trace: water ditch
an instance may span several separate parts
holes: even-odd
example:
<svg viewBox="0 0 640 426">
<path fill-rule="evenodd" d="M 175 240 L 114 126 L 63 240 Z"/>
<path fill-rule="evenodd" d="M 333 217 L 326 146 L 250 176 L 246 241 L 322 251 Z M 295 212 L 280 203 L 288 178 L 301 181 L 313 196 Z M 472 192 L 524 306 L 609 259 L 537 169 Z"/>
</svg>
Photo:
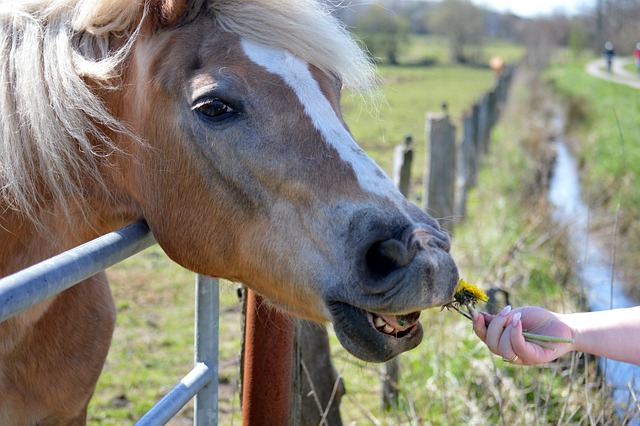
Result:
<svg viewBox="0 0 640 426">
<path fill-rule="evenodd" d="M 613 260 L 609 249 L 590 233 L 589 226 L 591 211 L 582 199 L 577 164 L 561 135 L 564 127 L 564 120 L 558 115 L 552 122 L 555 136 L 556 160 L 553 169 L 548 196 L 549 200 L 553 206 L 552 218 L 558 225 L 567 227 L 567 242 L 576 266 L 577 278 L 584 288 L 586 300 L 591 311 L 630 307 L 638 305 L 638 301 L 633 300 L 624 293 L 624 278 L 612 268 Z M 620 407 L 629 407 L 631 417 L 636 419 L 628 424 L 640 425 L 640 418 L 633 402 L 633 395 L 640 396 L 640 367 L 600 357 L 600 368 L 608 384 L 612 387 L 614 400 Z M 627 413 L 621 412 L 622 418 Z"/>
</svg>

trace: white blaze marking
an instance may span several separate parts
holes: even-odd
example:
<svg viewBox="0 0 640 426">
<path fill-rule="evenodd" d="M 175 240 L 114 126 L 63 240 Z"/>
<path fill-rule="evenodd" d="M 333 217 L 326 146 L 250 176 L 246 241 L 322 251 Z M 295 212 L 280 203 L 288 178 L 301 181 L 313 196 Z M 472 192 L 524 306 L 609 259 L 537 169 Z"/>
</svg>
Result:
<svg viewBox="0 0 640 426">
<path fill-rule="evenodd" d="M 243 50 L 250 59 L 270 72 L 279 76 L 291 87 L 296 94 L 315 127 L 322 135 L 327 143 L 337 150 L 342 160 L 351 165 L 362 188 L 369 192 L 387 197 L 396 198 L 401 195 L 395 186 L 380 167 L 370 158 L 365 154 L 342 124 L 311 73 L 306 63 L 286 51 L 273 48 L 247 40 L 242 40 Z"/>
</svg>

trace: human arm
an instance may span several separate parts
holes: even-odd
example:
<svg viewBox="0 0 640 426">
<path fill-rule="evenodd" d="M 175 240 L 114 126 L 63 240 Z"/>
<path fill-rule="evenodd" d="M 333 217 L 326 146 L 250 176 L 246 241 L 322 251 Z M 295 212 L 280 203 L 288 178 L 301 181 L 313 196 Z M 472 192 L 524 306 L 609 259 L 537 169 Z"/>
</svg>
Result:
<svg viewBox="0 0 640 426">
<path fill-rule="evenodd" d="M 475 333 L 486 343 L 490 350 L 506 359 L 510 359 L 517 355 L 517 364 L 536 364 L 551 361 L 570 351 L 580 351 L 624 362 L 640 365 L 640 306 L 631 308 L 604 311 L 564 314 L 555 313 L 539 307 L 522 307 L 510 311 L 506 309 L 499 315 L 491 315 L 483 313 L 474 313 L 473 326 Z M 522 334 L 523 328 L 529 332 L 544 335 L 574 339 L 574 343 L 563 343 L 549 342 L 555 350 L 527 341 Z"/>
</svg>

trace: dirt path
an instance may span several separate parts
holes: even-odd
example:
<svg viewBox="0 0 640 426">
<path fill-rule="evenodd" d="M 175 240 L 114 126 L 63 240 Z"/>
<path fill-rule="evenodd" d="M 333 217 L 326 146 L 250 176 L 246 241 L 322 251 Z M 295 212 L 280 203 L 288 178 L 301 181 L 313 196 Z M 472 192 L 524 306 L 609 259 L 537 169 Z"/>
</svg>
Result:
<svg viewBox="0 0 640 426">
<path fill-rule="evenodd" d="M 628 63 L 633 61 L 633 58 L 614 58 L 612 70 L 612 73 L 607 72 L 605 69 L 604 59 L 599 59 L 589 62 L 586 67 L 586 72 L 591 75 L 597 77 L 614 82 L 614 83 L 626 85 L 640 90 L 640 74 L 633 73 L 625 70 L 624 67 Z"/>
</svg>

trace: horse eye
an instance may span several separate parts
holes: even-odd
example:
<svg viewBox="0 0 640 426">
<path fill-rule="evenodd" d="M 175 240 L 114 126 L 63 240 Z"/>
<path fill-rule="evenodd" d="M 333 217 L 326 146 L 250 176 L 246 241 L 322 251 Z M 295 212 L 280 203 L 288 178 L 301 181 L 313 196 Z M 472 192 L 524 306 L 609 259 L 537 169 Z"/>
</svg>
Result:
<svg viewBox="0 0 640 426">
<path fill-rule="evenodd" d="M 212 100 L 208 100 L 197 105 L 195 108 L 202 116 L 209 120 L 219 121 L 228 118 L 236 113 L 234 109 L 222 101 L 218 99 L 214 99 Z"/>
</svg>

